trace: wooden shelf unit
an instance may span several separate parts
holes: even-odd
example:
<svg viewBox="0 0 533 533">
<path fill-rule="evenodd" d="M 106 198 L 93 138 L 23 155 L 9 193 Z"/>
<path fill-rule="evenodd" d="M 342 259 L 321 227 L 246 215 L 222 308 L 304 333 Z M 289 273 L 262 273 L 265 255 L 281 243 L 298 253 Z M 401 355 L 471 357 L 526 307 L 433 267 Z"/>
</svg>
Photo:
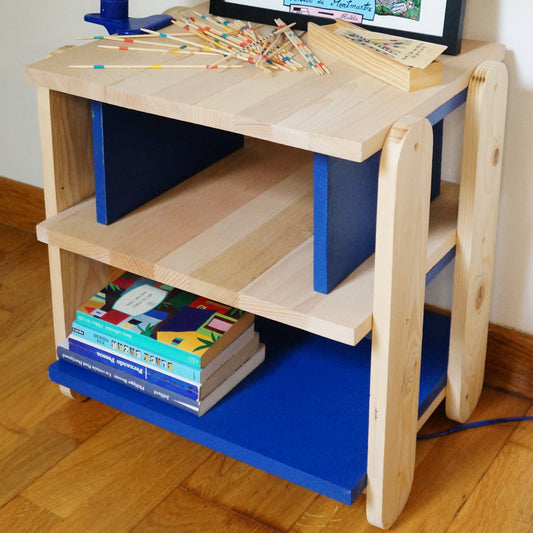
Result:
<svg viewBox="0 0 533 533">
<path fill-rule="evenodd" d="M 319 78 L 311 72 L 268 76 L 252 68 L 214 73 L 194 71 L 73 71 L 67 65 L 111 62 L 115 56 L 92 43 L 54 55 L 25 69 L 28 82 L 37 84 L 47 220 L 38 226 L 38 238 L 49 245 L 55 336 L 58 343 L 68 335 L 77 306 L 109 281 L 108 266 L 125 269 L 247 310 L 280 324 L 281 332 L 305 330 L 336 352 L 336 342 L 347 350 L 365 347 L 369 367 L 361 378 L 369 384 L 370 399 L 357 423 L 368 437 L 367 474 L 367 512 L 370 523 L 389 528 L 404 507 L 412 482 L 417 427 L 444 397 L 444 380 L 438 388 L 419 385 L 424 279 L 457 246 L 455 293 L 452 313 L 447 394 L 451 418 L 465 418 L 477 402 L 479 366 L 484 362 L 483 334 L 487 332 L 494 237 L 505 111 L 506 81 L 502 45 L 465 41 L 460 57 L 443 57 L 444 84 L 407 94 L 329 57 L 323 57 L 333 74 Z M 104 226 L 95 221 L 94 178 L 90 100 L 246 135 L 245 147 L 110 225 Z M 382 149 L 379 177 L 376 252 L 327 295 L 313 291 L 313 152 L 362 164 Z M 49 372 L 64 389 L 81 392 L 208 445 L 210 433 L 214 449 L 234 454 L 209 427 L 209 417 L 189 424 L 184 416 L 117 388 L 68 369 L 58 361 Z M 443 182 L 440 196 L 429 206 L 429 180 L 432 145 L 430 122 L 442 120 L 469 84 L 461 187 Z M 315 484 L 289 463 L 277 470 L 278 458 L 264 460 L 238 442 L 234 456 L 332 496 L 327 479 Z M 244 386 L 219 405 L 223 420 L 226 407 L 239 404 L 239 394 L 250 395 L 256 381 L 252 376 L 249 390 Z M 273 359 L 284 361 L 282 345 Z M 358 491 L 340 499 L 350 502 Z M 359 491 L 361 476 L 354 472 Z M 350 451 L 339 436 L 339 446 Z M 283 418 L 290 427 L 292 414 Z M 363 338 L 372 330 L 372 342 Z M 489 192 L 483 183 L 493 184 Z"/>
</svg>

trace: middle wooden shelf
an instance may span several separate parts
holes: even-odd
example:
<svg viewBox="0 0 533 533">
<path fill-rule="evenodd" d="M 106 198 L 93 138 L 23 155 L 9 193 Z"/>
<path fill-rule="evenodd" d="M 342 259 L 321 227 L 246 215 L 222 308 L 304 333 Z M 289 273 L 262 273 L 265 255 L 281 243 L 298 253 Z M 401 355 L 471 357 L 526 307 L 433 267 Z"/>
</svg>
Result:
<svg viewBox="0 0 533 533">
<path fill-rule="evenodd" d="M 349 345 L 356 345 L 372 328 L 373 255 L 327 295 L 313 291 L 313 153 L 254 139 L 246 139 L 244 147 L 108 226 L 96 222 L 94 197 L 79 203 L 40 224 L 37 229 L 38 240 L 70 252 L 138 274 Z M 455 247 L 459 186 L 442 181 L 440 196 L 432 202 L 426 272 L 434 267 Z M 150 179 L 149 175 L 132 177 L 132 188 L 136 179 Z"/>
</svg>

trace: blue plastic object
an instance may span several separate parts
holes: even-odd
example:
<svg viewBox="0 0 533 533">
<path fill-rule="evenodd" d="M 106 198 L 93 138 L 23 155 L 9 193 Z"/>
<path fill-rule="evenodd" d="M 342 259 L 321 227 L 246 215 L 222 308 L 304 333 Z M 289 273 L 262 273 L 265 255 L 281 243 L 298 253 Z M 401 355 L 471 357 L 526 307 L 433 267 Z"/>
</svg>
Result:
<svg viewBox="0 0 533 533">
<path fill-rule="evenodd" d="M 172 17 L 163 14 L 150 16 L 142 18 L 131 18 L 128 16 L 129 0 L 101 0 L 100 9 L 100 13 L 93 13 L 85 15 L 84 20 L 88 22 L 99 24 L 104 26 L 110 34 L 114 34 L 129 35 L 142 33 L 141 28 L 149 29 L 154 31 L 171 24 Z"/>
</svg>

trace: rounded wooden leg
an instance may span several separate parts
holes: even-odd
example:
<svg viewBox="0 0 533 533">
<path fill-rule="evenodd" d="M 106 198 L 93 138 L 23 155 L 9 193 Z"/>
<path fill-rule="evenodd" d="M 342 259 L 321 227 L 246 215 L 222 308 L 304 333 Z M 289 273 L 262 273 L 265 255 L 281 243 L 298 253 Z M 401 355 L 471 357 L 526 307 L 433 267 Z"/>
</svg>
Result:
<svg viewBox="0 0 533 533">
<path fill-rule="evenodd" d="M 447 416 L 462 423 L 469 418 L 477 404 L 483 385 L 492 284 L 498 206 L 500 190 L 508 79 L 505 64 L 487 60 L 476 68 L 471 79 L 466 105 L 456 252 L 446 407 Z"/>
<path fill-rule="evenodd" d="M 80 401 L 84 401 L 88 399 L 89 398 L 68 388 L 62 385 L 59 385 L 60 392 L 67 397 L 74 400 Z"/>
<path fill-rule="evenodd" d="M 411 489 L 414 473 L 416 443 L 423 320 L 433 141 L 431 125 L 427 119 L 415 117 L 404 117 L 393 126 L 384 144 L 380 163 L 378 193 L 371 370 L 367 483 L 367 518 L 370 523 L 381 528 L 390 528 L 403 509 Z"/>
</svg>

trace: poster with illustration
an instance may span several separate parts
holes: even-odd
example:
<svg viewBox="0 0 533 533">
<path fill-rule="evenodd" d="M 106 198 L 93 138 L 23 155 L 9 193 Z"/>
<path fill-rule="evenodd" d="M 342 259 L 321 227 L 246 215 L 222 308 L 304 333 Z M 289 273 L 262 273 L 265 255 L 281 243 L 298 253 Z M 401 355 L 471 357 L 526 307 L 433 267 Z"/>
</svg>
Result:
<svg viewBox="0 0 533 533">
<path fill-rule="evenodd" d="M 448 53 L 455 54 L 459 52 L 466 0 L 210 0 L 210 13 L 248 21 L 272 24 L 275 18 L 281 18 L 287 24 L 296 23 L 296 28 L 306 29 L 307 22 L 311 21 L 320 24 L 332 23 L 337 19 L 360 25 L 367 28 L 442 44 L 448 46 Z"/>
</svg>

